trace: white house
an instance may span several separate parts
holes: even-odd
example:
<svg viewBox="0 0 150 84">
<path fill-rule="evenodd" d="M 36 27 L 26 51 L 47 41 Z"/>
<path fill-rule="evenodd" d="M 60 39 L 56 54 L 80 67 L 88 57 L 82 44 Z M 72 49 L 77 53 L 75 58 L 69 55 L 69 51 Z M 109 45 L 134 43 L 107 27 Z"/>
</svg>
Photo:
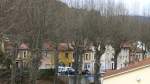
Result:
<svg viewBox="0 0 150 84">
<path fill-rule="evenodd" d="M 114 57 L 114 47 L 113 49 L 111 45 L 106 45 L 105 49 L 106 49 L 104 54 L 102 55 L 101 60 L 101 69 L 102 71 L 105 70 L 113 69 L 114 63 L 113 59 Z"/>
<path fill-rule="evenodd" d="M 138 48 L 137 47 L 134 51 L 130 52 L 130 62 L 132 63 L 140 61 L 142 61 L 145 57 L 144 54 L 143 55 L 144 51 L 142 49 Z M 144 58 L 142 57 L 144 56 Z"/>
<path fill-rule="evenodd" d="M 123 43 L 120 45 L 121 49 L 121 50 L 118 56 L 117 61 L 117 69 L 120 69 L 127 66 L 128 65 L 130 60 L 129 61 L 130 57 L 130 49 L 131 45 L 128 43 Z"/>
<path fill-rule="evenodd" d="M 94 68 L 95 58 L 94 59 L 95 53 L 94 48 L 95 47 L 91 46 L 87 49 L 86 50 L 84 54 L 83 53 L 83 57 L 82 60 L 83 58 L 83 63 L 82 70 L 86 70 L 90 71 L 91 74 L 95 73 L 94 72 Z"/>
<path fill-rule="evenodd" d="M 114 64 L 113 60 L 114 56 L 114 50 L 111 45 L 106 45 L 105 49 L 106 47 L 106 49 L 100 60 L 101 64 L 100 62 L 101 65 L 100 70 L 103 71 L 111 69 L 113 69 Z M 94 74 L 94 70 L 95 58 L 95 53 L 94 46 L 89 46 L 91 47 L 87 49 L 83 56 L 83 63 L 82 70 L 87 70 L 91 72 L 93 74 Z"/>
</svg>

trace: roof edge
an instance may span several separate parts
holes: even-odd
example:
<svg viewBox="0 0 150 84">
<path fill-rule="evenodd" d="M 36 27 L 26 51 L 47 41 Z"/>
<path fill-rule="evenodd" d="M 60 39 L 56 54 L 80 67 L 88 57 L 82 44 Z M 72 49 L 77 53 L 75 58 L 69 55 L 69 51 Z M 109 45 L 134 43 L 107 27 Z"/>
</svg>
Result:
<svg viewBox="0 0 150 84">
<path fill-rule="evenodd" d="M 108 79 L 112 77 L 118 76 L 126 73 L 132 72 L 136 70 L 143 69 L 141 68 L 146 68 L 150 66 L 150 64 L 146 64 L 148 65 L 141 66 L 136 68 L 130 69 L 129 70 L 118 73 L 106 76 L 103 77 L 103 79 Z"/>
</svg>

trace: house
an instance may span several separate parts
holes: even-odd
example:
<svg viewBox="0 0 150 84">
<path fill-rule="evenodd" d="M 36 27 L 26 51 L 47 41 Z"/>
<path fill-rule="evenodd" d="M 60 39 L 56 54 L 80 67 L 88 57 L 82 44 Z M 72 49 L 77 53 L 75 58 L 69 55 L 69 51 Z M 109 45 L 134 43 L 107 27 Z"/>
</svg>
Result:
<svg viewBox="0 0 150 84">
<path fill-rule="evenodd" d="M 137 61 L 141 61 L 145 58 L 143 58 L 144 54 L 144 51 L 142 49 L 138 48 L 136 48 L 136 49 L 130 52 L 130 63 L 139 62 Z"/>
<path fill-rule="evenodd" d="M 129 61 L 130 57 L 130 52 L 131 44 L 128 42 L 124 42 L 126 43 L 122 43 L 120 46 L 121 50 L 118 56 L 117 61 L 117 69 L 119 69 L 127 66 L 128 65 L 130 60 Z"/>
<path fill-rule="evenodd" d="M 114 64 L 113 60 L 114 56 L 114 50 L 111 45 L 106 45 L 105 47 L 106 49 L 100 60 L 101 64 L 100 62 L 101 65 L 100 70 L 104 72 L 106 70 L 113 69 Z M 91 74 L 94 74 L 94 70 L 95 58 L 95 53 L 94 46 L 90 45 L 92 46 L 88 46 L 90 47 L 86 49 L 84 54 L 83 55 L 83 64 L 82 68 L 83 70 L 87 70 L 90 71 Z"/>
<path fill-rule="evenodd" d="M 109 71 L 105 73 L 103 78 L 102 79 L 102 84 L 149 84 L 150 80 L 149 81 L 150 67 L 150 59 L 145 59 L 139 62 L 137 62 L 133 64 L 128 65 L 128 66 L 118 70 L 115 70 Z"/>
<path fill-rule="evenodd" d="M 83 55 L 82 62 L 83 62 L 82 69 L 83 70 L 87 70 L 92 74 L 94 74 L 94 67 L 95 59 L 94 55 L 95 57 L 95 52 L 93 48 L 95 47 L 91 46 L 90 47 L 85 49 L 85 51 Z"/>
<path fill-rule="evenodd" d="M 67 66 L 71 67 L 74 61 L 73 54 L 73 48 L 70 43 L 60 43 L 58 46 L 58 51 L 59 53 L 58 54 L 59 58 L 58 56 L 59 60 L 59 64 L 63 66 Z"/>
<path fill-rule="evenodd" d="M 31 57 L 31 50 L 30 52 L 29 47 L 27 43 L 21 43 L 18 49 L 18 54 L 16 58 L 16 64 L 18 68 L 21 67 L 28 68 L 29 64 L 29 60 Z"/>
<path fill-rule="evenodd" d="M 42 56 L 41 63 L 39 67 L 39 69 L 54 69 L 55 65 L 55 60 L 54 62 L 55 58 L 55 53 L 53 45 L 49 42 L 44 42 L 42 48 Z"/>
<path fill-rule="evenodd" d="M 111 45 L 106 45 L 105 48 L 106 49 L 104 53 L 101 58 L 101 69 L 102 71 L 109 70 L 114 68 L 114 60 L 113 62 L 114 56 L 114 47 L 113 49 Z"/>
</svg>

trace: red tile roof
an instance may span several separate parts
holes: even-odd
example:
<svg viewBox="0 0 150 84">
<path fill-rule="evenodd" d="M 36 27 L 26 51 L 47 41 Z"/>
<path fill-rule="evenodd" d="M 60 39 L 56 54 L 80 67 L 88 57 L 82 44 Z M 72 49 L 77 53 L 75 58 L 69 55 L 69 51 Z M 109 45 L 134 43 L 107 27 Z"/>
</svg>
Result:
<svg viewBox="0 0 150 84">
<path fill-rule="evenodd" d="M 131 64 L 127 67 L 117 70 L 111 70 L 107 71 L 104 75 L 104 78 L 107 77 L 115 75 L 120 74 L 124 72 L 129 72 L 129 70 L 133 70 L 133 69 L 137 68 L 148 65 L 150 64 L 150 58 L 146 58 L 148 59 L 144 59 L 143 61 L 137 62 L 133 64 Z"/>
<path fill-rule="evenodd" d="M 28 44 L 24 43 L 22 43 L 19 47 L 19 49 L 29 49 L 29 48 Z"/>
<path fill-rule="evenodd" d="M 125 43 L 121 43 L 120 47 L 123 48 L 130 48 L 131 46 L 132 45 L 128 42 L 123 42 Z"/>
<path fill-rule="evenodd" d="M 66 44 L 68 43 L 60 43 L 58 47 L 58 50 L 62 51 L 69 50 L 73 50 L 73 48 L 70 43 Z"/>
<path fill-rule="evenodd" d="M 44 42 L 42 47 L 43 49 L 54 50 L 54 47 L 51 42 Z"/>
</svg>

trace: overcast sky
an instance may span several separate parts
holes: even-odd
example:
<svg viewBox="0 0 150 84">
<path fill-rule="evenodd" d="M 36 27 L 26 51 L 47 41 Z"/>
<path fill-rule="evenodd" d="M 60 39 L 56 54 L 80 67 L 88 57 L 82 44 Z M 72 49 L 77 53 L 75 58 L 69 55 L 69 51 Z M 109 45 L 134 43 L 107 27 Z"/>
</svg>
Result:
<svg viewBox="0 0 150 84">
<path fill-rule="evenodd" d="M 129 10 L 130 15 L 131 14 L 142 15 L 143 13 L 143 11 L 150 9 L 150 0 L 114 0 L 117 2 L 123 2 Z M 86 1 L 91 1 L 89 0 L 61 0 L 65 2 L 70 2 L 75 3 L 75 1 L 76 1 L 80 2 L 78 3 Z M 93 4 L 98 5 L 98 1 L 100 0 L 94 0 L 96 3 Z M 86 3 L 86 5 L 87 5 L 87 4 Z"/>
<path fill-rule="evenodd" d="M 116 0 L 116 2 L 117 2 L 121 1 L 125 3 L 127 8 L 130 10 L 130 13 L 134 14 L 134 13 L 142 15 L 143 13 L 143 11 L 150 9 L 150 0 Z"/>
</svg>

